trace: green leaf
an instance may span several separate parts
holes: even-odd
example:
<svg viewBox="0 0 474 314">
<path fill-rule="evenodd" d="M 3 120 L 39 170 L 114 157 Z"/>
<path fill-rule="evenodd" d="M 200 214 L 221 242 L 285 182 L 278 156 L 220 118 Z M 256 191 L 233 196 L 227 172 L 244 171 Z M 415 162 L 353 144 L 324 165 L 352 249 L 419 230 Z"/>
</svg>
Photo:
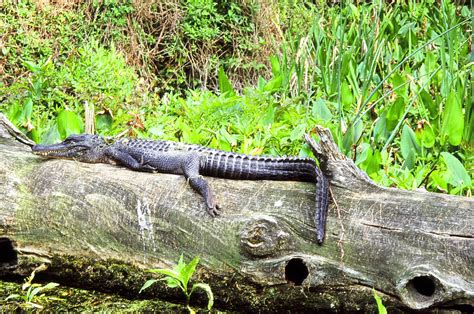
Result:
<svg viewBox="0 0 474 314">
<path fill-rule="evenodd" d="M 219 70 L 218 75 L 218 79 L 219 87 L 221 94 L 227 94 L 231 96 L 233 96 L 236 94 L 229 80 L 222 67 Z"/>
<path fill-rule="evenodd" d="M 21 123 L 26 127 L 29 122 L 30 122 L 32 113 L 33 106 L 33 102 L 31 98 L 29 97 L 27 98 L 26 98 L 23 104 L 23 108 L 20 119 Z"/>
<path fill-rule="evenodd" d="M 320 119 L 324 121 L 329 121 L 333 116 L 331 112 L 328 108 L 326 104 L 326 100 L 322 99 L 318 99 L 313 103 L 312 110 L 312 114 L 315 119 Z"/>
<path fill-rule="evenodd" d="M 58 130 L 62 138 L 65 138 L 72 134 L 81 134 L 83 130 L 83 124 L 81 118 L 75 113 L 69 110 L 62 110 L 59 114 L 56 120 L 58 126 Z"/>
<path fill-rule="evenodd" d="M 207 305 L 208 310 L 211 310 L 213 306 L 214 302 L 214 297 L 211 289 L 209 285 L 204 283 L 197 283 L 193 285 L 190 295 L 191 295 L 196 288 L 198 288 L 203 289 L 206 293 L 208 297 L 208 307 Z"/>
<path fill-rule="evenodd" d="M 42 287 L 43 292 L 45 290 L 49 290 L 54 288 L 60 285 L 57 283 L 51 282 Z"/>
<path fill-rule="evenodd" d="M 387 311 L 385 307 L 382 302 L 382 300 L 377 294 L 375 289 L 373 287 L 374 298 L 375 298 L 379 314 L 387 314 Z"/>
<path fill-rule="evenodd" d="M 290 140 L 293 141 L 302 139 L 306 128 L 306 124 L 302 123 L 303 124 L 298 124 L 292 131 L 290 135 Z"/>
<path fill-rule="evenodd" d="M 347 82 L 343 82 L 341 86 L 341 100 L 343 105 L 345 109 L 349 110 L 350 109 L 352 104 L 354 103 L 352 91 L 351 91 L 348 83 Z"/>
<path fill-rule="evenodd" d="M 41 71 L 41 66 L 34 63 L 35 62 L 24 60 L 22 63 L 28 70 L 34 73 L 37 73 Z"/>
<path fill-rule="evenodd" d="M 449 172 L 450 176 L 450 181 L 449 183 L 457 187 L 467 187 L 471 186 L 471 178 L 462 164 L 456 157 L 451 154 L 447 152 L 442 152 L 441 154 L 443 157 Z"/>
<path fill-rule="evenodd" d="M 464 126 L 464 118 L 463 114 L 460 100 L 457 93 L 453 89 L 449 94 L 446 101 L 441 130 L 441 141 L 443 145 L 445 143 L 445 139 L 447 136 L 448 141 L 451 145 L 456 146 L 460 144 L 462 138 Z"/>
<path fill-rule="evenodd" d="M 417 140 L 416 136 L 412 129 L 407 125 L 405 124 L 402 131 L 401 140 L 401 144 L 400 142 L 402 156 L 407 160 L 408 159 L 410 154 L 414 155 L 409 157 L 413 158 L 417 157 L 416 156 L 420 151 L 420 147 Z"/>
<path fill-rule="evenodd" d="M 27 300 L 31 302 L 36 295 L 37 294 L 42 291 L 43 287 L 37 287 L 30 291 L 30 289 L 27 294 Z"/>
<path fill-rule="evenodd" d="M 196 256 L 193 260 L 183 267 L 183 268 L 180 275 L 181 275 L 181 279 L 183 283 L 184 286 L 187 287 L 189 280 L 192 276 L 194 274 L 195 270 L 196 267 L 199 262 L 199 257 Z"/>
<path fill-rule="evenodd" d="M 59 132 L 58 127 L 56 122 L 55 121 L 43 135 L 41 139 L 41 143 L 44 144 L 54 144 L 60 142 L 61 138 L 61 136 Z"/>
<path fill-rule="evenodd" d="M 279 90 L 282 84 L 282 76 L 277 76 L 273 78 L 266 83 L 263 89 L 263 91 L 270 92 L 274 92 Z"/>
<path fill-rule="evenodd" d="M 275 77 L 279 75 L 281 70 L 279 61 L 277 57 L 273 55 L 271 56 L 270 57 L 270 62 L 273 75 Z"/>
<path fill-rule="evenodd" d="M 5 301 L 13 299 L 21 298 L 21 295 L 17 294 L 12 294 L 8 296 L 5 298 Z"/>
<path fill-rule="evenodd" d="M 148 288 L 152 285 L 158 281 L 160 280 L 157 279 L 151 279 L 147 281 L 146 281 L 144 285 L 141 288 L 139 292 L 140 293 L 144 290 Z"/>
<path fill-rule="evenodd" d="M 417 127 L 417 128 L 415 132 L 417 138 L 420 143 L 421 141 L 421 145 L 427 148 L 430 148 L 434 146 L 435 141 L 436 137 L 434 133 L 433 129 L 429 123 L 424 123 L 421 127 Z"/>
<path fill-rule="evenodd" d="M 111 130 L 112 128 L 113 119 L 111 115 L 107 113 L 103 113 L 105 114 L 100 114 L 96 115 L 95 120 L 96 128 L 97 130 L 102 132 Z"/>
<path fill-rule="evenodd" d="M 271 125 L 274 121 L 275 118 L 276 108 L 271 105 L 269 105 L 266 111 L 263 116 L 262 120 L 262 124 L 266 126 L 269 125 Z"/>
<path fill-rule="evenodd" d="M 181 275 L 174 270 L 166 269 L 149 269 L 151 270 L 146 270 L 149 272 L 163 275 L 168 276 L 175 279 L 180 280 L 181 280 L 180 276 Z"/>
<path fill-rule="evenodd" d="M 388 120 L 394 121 L 398 121 L 403 113 L 405 108 L 405 103 L 404 99 L 400 97 L 401 98 L 397 98 L 395 102 L 391 105 L 387 113 L 386 118 Z"/>
</svg>

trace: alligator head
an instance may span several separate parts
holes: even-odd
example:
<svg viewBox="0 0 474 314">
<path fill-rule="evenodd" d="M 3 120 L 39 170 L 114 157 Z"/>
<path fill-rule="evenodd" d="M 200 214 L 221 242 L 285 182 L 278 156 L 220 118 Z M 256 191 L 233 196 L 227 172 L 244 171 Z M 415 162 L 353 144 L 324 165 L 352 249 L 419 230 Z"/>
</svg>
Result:
<svg viewBox="0 0 474 314">
<path fill-rule="evenodd" d="M 57 144 L 45 145 L 36 145 L 31 148 L 34 154 L 50 158 L 57 158 L 72 159 L 84 162 L 94 163 L 103 162 L 106 158 L 103 152 L 107 145 L 106 141 L 102 138 L 96 135 L 82 134 L 84 135 L 71 135 L 62 142 Z"/>
</svg>

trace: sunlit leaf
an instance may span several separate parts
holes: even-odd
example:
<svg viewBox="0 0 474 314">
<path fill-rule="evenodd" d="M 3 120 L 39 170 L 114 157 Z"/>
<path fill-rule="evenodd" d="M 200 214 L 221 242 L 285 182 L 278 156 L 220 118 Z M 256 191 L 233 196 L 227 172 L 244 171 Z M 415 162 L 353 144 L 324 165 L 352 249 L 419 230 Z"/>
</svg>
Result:
<svg viewBox="0 0 474 314">
<path fill-rule="evenodd" d="M 108 131 L 112 129 L 112 127 L 113 119 L 111 115 L 107 113 L 103 113 L 105 114 L 99 114 L 95 116 L 95 125 L 97 130 L 101 132 Z"/>
<path fill-rule="evenodd" d="M 447 136 L 448 141 L 451 145 L 456 146 L 460 144 L 462 138 L 464 126 L 464 118 L 461 105 L 461 102 L 458 95 L 453 89 L 449 94 L 445 105 L 445 109 L 443 113 L 443 117 L 441 131 L 441 140 L 443 144 Z"/>
<path fill-rule="evenodd" d="M 385 307 L 382 302 L 382 300 L 378 295 L 375 290 L 376 289 L 373 289 L 374 297 L 376 301 L 378 312 L 380 314 L 387 314 L 387 311 Z"/>
<path fill-rule="evenodd" d="M 280 64 L 278 58 L 276 56 L 272 55 L 271 57 L 270 55 L 270 62 L 273 75 L 275 77 L 279 75 L 280 75 L 281 68 L 280 70 Z"/>
<path fill-rule="evenodd" d="M 442 152 L 441 154 L 443 157 L 449 172 L 451 180 L 450 181 L 451 184 L 457 187 L 467 187 L 471 186 L 471 178 L 462 164 L 456 157 L 451 154 L 447 152 Z"/>
<path fill-rule="evenodd" d="M 222 94 L 235 95 L 235 92 L 228 78 L 223 69 L 224 68 L 220 68 L 218 73 L 218 77 L 219 89 L 221 93 Z"/>
<path fill-rule="evenodd" d="M 58 130 L 62 138 L 65 138 L 72 134 L 81 134 L 83 131 L 83 124 L 81 119 L 75 112 L 68 110 L 62 110 L 59 114 L 56 120 L 58 126 Z"/>
<path fill-rule="evenodd" d="M 434 146 L 435 141 L 436 137 L 434 133 L 433 129 L 429 123 L 424 123 L 419 125 L 416 129 L 415 133 L 418 140 L 421 144 L 423 146 L 427 148 L 430 148 Z"/>
<path fill-rule="evenodd" d="M 151 280 L 146 281 L 144 285 L 141 288 L 139 292 L 140 293 L 144 290 L 148 288 L 155 283 L 159 281 L 160 280 L 155 279 L 151 279 Z"/>
<path fill-rule="evenodd" d="M 313 103 L 312 108 L 312 114 L 315 119 L 322 119 L 320 120 L 326 121 L 330 120 L 333 116 L 326 104 L 326 101 L 323 99 L 318 99 Z"/>
<path fill-rule="evenodd" d="M 401 138 L 400 146 L 402 155 L 405 159 L 406 160 L 410 158 L 415 158 L 419 151 L 420 151 L 420 147 L 417 140 L 416 136 L 412 129 L 407 125 L 405 124 L 403 127 Z M 413 167 L 409 167 L 410 169 Z M 415 160 L 410 160 L 413 161 Z"/>
<path fill-rule="evenodd" d="M 213 306 L 214 302 L 214 297 L 211 289 L 209 285 L 204 283 L 197 283 L 195 284 L 194 284 L 191 290 L 191 293 L 197 289 L 198 288 L 199 288 L 205 291 L 208 297 L 208 304 L 207 306 L 208 310 L 211 310 Z"/>
</svg>

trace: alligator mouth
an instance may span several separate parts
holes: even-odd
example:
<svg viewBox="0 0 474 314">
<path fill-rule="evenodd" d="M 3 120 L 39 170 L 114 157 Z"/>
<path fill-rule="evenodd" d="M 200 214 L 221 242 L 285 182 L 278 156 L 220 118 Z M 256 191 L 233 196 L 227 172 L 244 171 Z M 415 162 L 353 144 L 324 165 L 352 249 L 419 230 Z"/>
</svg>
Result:
<svg viewBox="0 0 474 314">
<path fill-rule="evenodd" d="M 68 148 L 60 147 L 56 144 L 51 145 L 36 145 L 32 147 L 32 152 L 37 155 L 44 157 L 53 158 L 71 158 L 77 157 L 83 154 L 83 153 L 86 148 L 78 146 Z M 60 149 L 55 149 L 57 147 Z"/>
</svg>

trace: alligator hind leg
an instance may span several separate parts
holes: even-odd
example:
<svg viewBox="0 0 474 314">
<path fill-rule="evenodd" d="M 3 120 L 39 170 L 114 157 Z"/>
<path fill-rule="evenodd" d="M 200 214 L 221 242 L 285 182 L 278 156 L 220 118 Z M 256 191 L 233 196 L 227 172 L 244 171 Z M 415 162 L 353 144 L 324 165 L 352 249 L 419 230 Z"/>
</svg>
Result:
<svg viewBox="0 0 474 314">
<path fill-rule="evenodd" d="M 182 169 L 185 177 L 188 181 L 191 187 L 201 195 L 204 199 L 210 215 L 214 217 L 219 215 L 218 208 L 215 198 L 211 190 L 207 181 L 199 174 L 200 163 L 201 155 L 193 153 L 189 155 L 183 160 Z"/>
</svg>

